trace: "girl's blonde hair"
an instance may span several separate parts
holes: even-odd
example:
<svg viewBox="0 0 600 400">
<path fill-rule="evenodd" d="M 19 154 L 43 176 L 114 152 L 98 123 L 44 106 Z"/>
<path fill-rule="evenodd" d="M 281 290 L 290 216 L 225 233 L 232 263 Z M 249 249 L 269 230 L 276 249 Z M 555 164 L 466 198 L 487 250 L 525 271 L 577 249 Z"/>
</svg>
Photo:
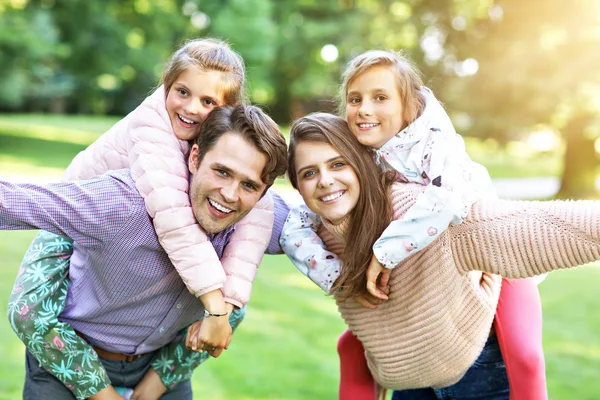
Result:
<svg viewBox="0 0 600 400">
<path fill-rule="evenodd" d="M 347 94 L 349 85 L 358 76 L 372 67 L 379 66 L 383 66 L 387 67 L 394 73 L 396 80 L 396 85 L 403 103 L 403 107 L 404 113 L 403 118 L 408 125 L 420 116 L 425 108 L 425 98 L 421 91 L 423 84 L 420 72 L 412 62 L 399 51 L 385 50 L 369 50 L 353 58 L 348 64 L 342 76 L 342 83 L 339 98 L 339 111 L 340 115 L 346 116 Z"/>
<path fill-rule="evenodd" d="M 246 79 L 244 62 L 240 55 L 231 49 L 229 45 L 223 41 L 211 38 L 199 38 L 188 41 L 173 54 L 167 64 L 163 73 L 162 79 L 162 83 L 165 87 L 165 95 L 167 95 L 178 76 L 191 65 L 203 71 L 215 71 L 223 73 L 222 87 L 225 104 L 230 105 L 239 105 L 245 103 L 245 89 Z"/>
</svg>

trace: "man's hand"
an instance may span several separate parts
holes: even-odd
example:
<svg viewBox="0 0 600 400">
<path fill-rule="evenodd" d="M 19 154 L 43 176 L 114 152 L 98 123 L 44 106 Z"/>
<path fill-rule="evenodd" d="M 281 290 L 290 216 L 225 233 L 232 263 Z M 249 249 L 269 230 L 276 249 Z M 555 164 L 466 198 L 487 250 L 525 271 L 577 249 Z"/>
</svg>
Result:
<svg viewBox="0 0 600 400">
<path fill-rule="evenodd" d="M 207 351 L 212 357 L 219 357 L 223 350 L 227 348 L 231 339 L 232 329 L 229 323 L 229 311 L 232 309 L 230 304 L 225 303 L 221 291 L 218 288 L 199 297 L 207 311 L 214 314 L 226 314 L 222 316 L 206 316 L 201 323 L 197 322 L 188 328 L 188 336 L 186 340 L 186 345 L 193 351 Z"/>
<path fill-rule="evenodd" d="M 167 391 L 167 387 L 163 383 L 160 377 L 154 369 L 149 368 L 145 375 L 135 388 L 133 393 L 131 396 L 131 400 L 157 400 Z"/>
<path fill-rule="evenodd" d="M 373 256 L 366 272 L 367 280 L 367 291 L 373 296 L 382 300 L 388 300 L 389 286 L 388 288 L 390 273 L 391 275 L 391 269 L 385 268 L 373 254 Z"/>
<path fill-rule="evenodd" d="M 123 397 L 120 396 L 111 384 L 103 389 L 99 392 L 93 395 L 88 398 L 90 400 L 123 400 Z"/>
</svg>

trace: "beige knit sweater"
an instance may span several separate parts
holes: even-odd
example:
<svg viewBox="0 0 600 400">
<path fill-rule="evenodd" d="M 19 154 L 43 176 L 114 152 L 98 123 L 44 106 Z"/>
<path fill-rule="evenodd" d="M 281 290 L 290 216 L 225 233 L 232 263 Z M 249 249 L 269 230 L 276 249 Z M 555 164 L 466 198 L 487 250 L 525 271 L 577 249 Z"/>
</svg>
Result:
<svg viewBox="0 0 600 400">
<path fill-rule="evenodd" d="M 487 199 L 476 202 L 464 223 L 452 226 L 427 248 L 409 257 L 395 268 L 391 275 L 389 300 L 374 310 L 364 308 L 351 299 L 339 304 L 339 310 L 349 327 L 363 343 L 370 370 L 379 384 L 390 389 L 401 389 L 448 386 L 458 381 L 478 357 L 488 337 L 500 293 L 500 281 L 483 291 L 473 270 L 485 271 L 511 278 L 528 277 L 557 269 L 572 267 L 600 259 L 600 201 L 527 202 Z M 414 202 L 423 186 L 395 184 L 391 192 L 396 218 L 400 218 Z M 330 231 L 320 232 L 326 244 L 335 242 L 341 238 L 339 227 L 333 227 L 325 222 L 325 227 Z"/>
</svg>

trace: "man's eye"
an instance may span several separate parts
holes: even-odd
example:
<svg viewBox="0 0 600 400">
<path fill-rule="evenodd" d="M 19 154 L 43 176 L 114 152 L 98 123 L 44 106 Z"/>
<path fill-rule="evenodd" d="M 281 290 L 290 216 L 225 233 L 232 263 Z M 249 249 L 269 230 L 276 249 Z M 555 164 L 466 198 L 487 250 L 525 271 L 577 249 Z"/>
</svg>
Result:
<svg viewBox="0 0 600 400">
<path fill-rule="evenodd" d="M 227 176 L 227 174 L 228 176 L 227 171 L 218 169 L 219 170 L 216 170 L 217 173 L 222 176 Z"/>
</svg>

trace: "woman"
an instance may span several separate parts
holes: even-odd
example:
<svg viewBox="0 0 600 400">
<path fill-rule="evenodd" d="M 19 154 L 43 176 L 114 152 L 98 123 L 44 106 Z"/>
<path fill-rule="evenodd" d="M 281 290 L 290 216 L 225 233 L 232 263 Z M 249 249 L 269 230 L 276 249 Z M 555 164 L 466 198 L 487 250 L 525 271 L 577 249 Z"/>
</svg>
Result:
<svg viewBox="0 0 600 400">
<path fill-rule="evenodd" d="M 392 183 L 393 177 L 380 173 L 369 152 L 349 132 L 345 121 L 332 115 L 314 114 L 298 120 L 292 127 L 288 171 L 292 185 L 299 190 L 307 206 L 321 217 L 317 222 L 305 220 L 307 225 L 314 223 L 328 247 L 342 257 L 344 267 L 333 285 L 341 314 L 365 347 L 369 368 L 380 386 L 398 390 L 426 388 L 422 390 L 397 392 L 394 398 L 459 398 L 475 392 L 479 398 L 508 398 L 508 384 L 501 354 L 496 339 L 490 332 L 500 290 L 500 277 L 479 272 L 483 271 L 511 278 L 523 278 L 600 259 L 600 210 L 595 202 L 522 202 L 487 199 L 477 202 L 461 225 L 452 226 L 429 246 L 400 263 L 391 274 L 389 299 L 374 310 L 365 309 L 350 296 L 365 293 L 365 273 L 371 254 L 371 246 L 393 219 L 401 218 L 423 188 L 417 185 Z M 303 217 L 307 210 L 298 207 L 293 212 Z M 307 275 L 328 273 L 308 269 Z M 284 239 L 282 246 L 295 246 Z M 337 271 L 329 271 L 335 277 Z"/>
</svg>

